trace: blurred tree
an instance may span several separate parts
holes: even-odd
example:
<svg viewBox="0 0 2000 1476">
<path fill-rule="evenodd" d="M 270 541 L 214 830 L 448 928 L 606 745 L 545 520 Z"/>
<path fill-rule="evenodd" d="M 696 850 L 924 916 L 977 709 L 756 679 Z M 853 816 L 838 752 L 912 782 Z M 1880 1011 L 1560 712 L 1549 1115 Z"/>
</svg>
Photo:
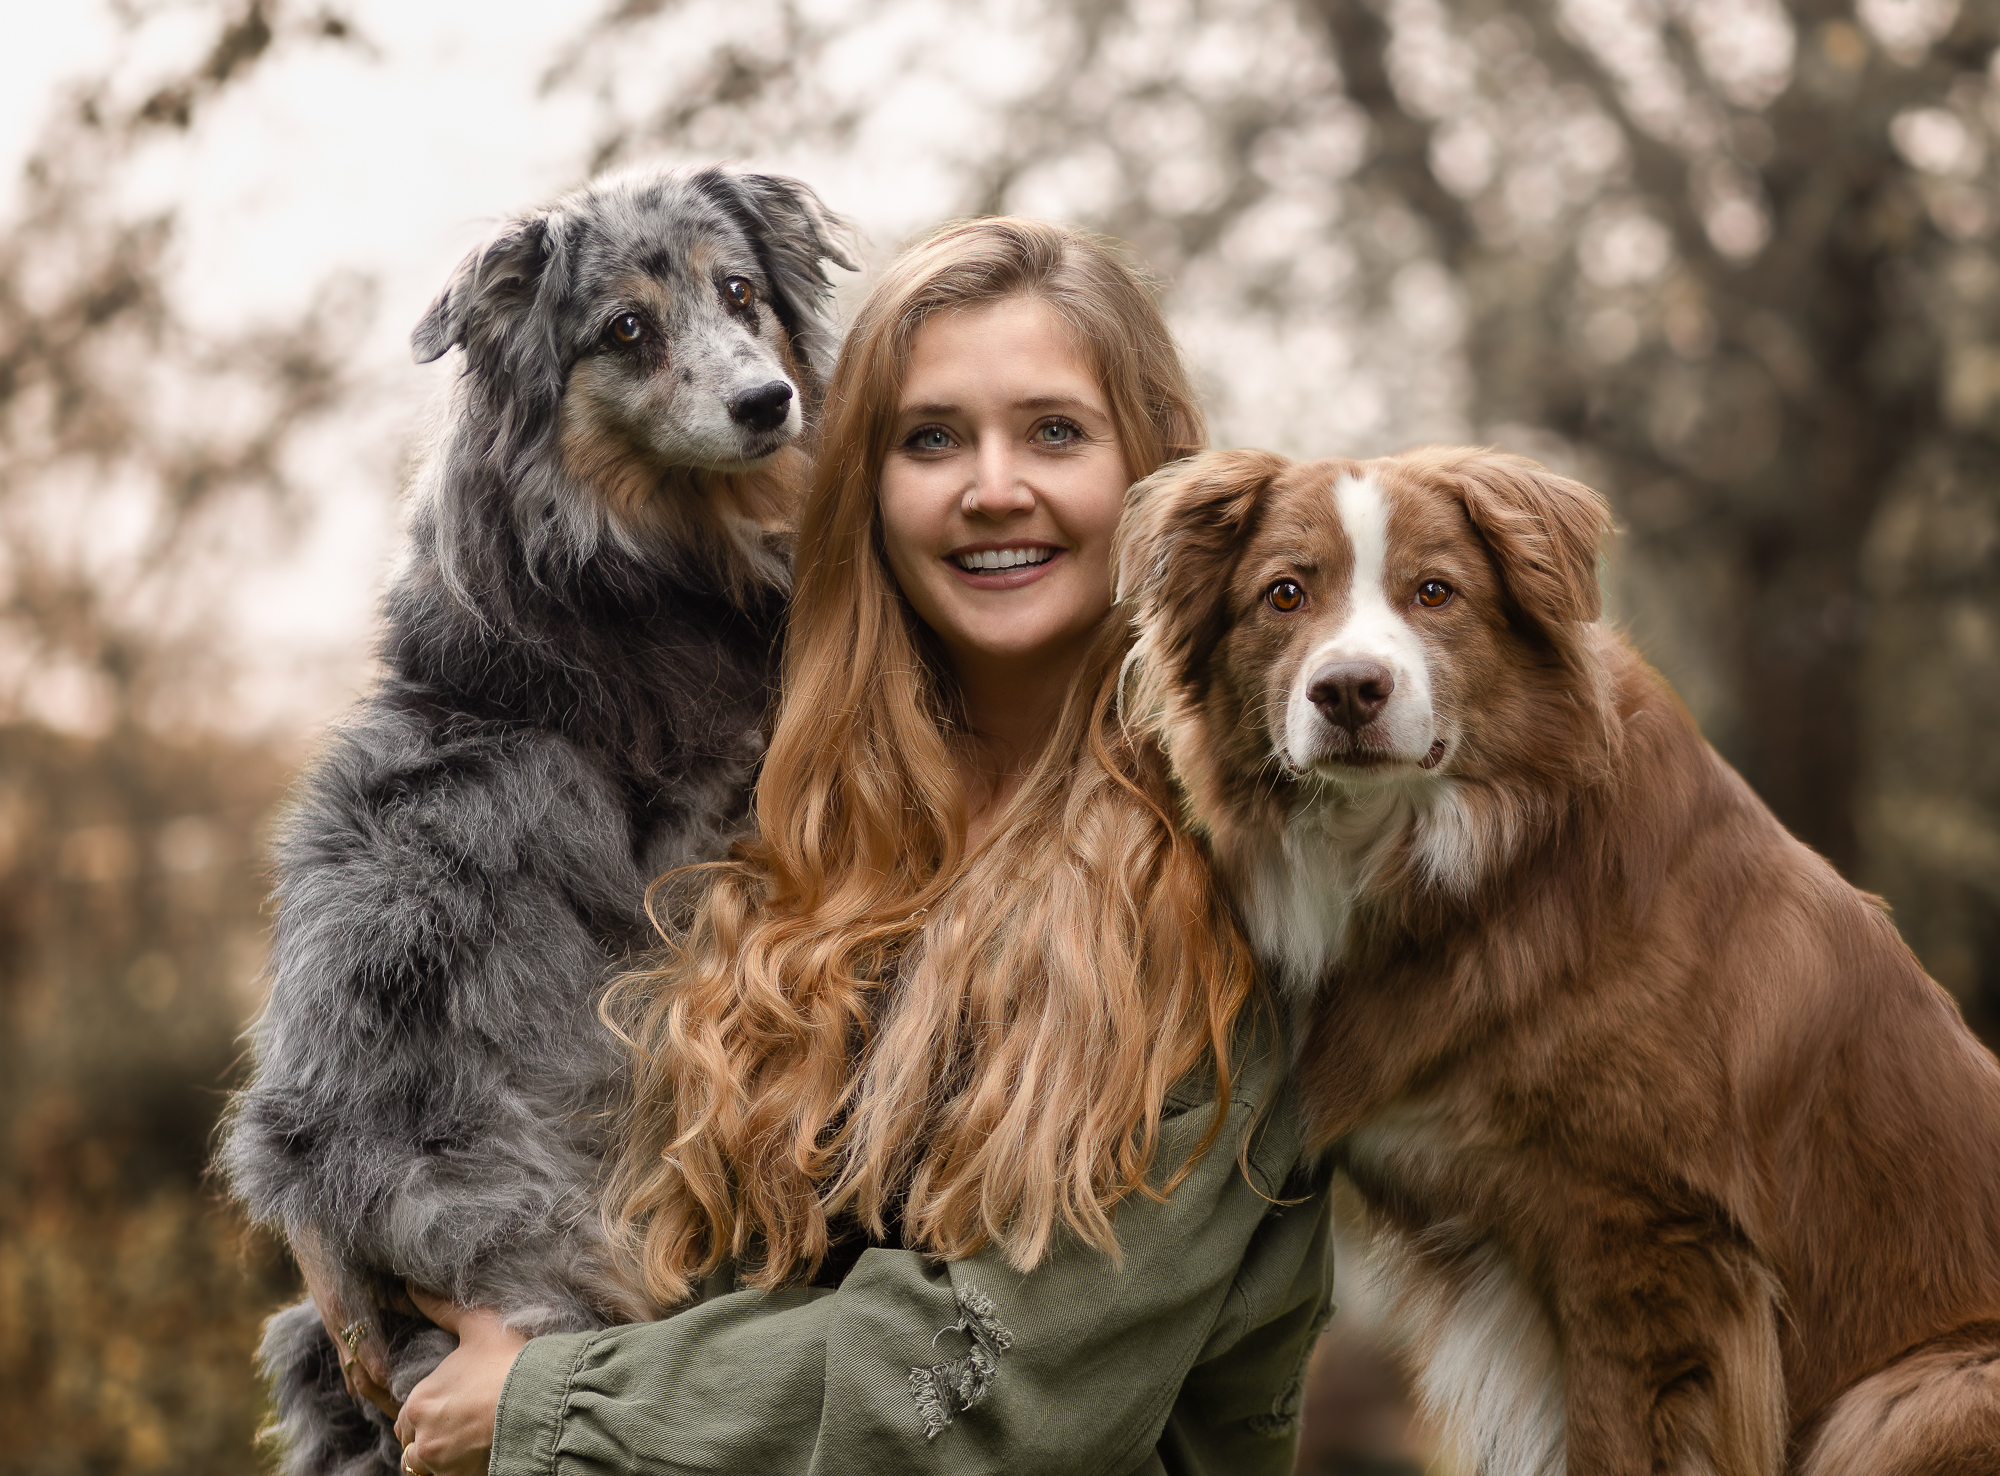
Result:
<svg viewBox="0 0 2000 1476">
<path fill-rule="evenodd" d="M 961 142 L 945 213 L 1012 209 L 1069 217 L 1132 239 L 1166 280 L 1176 325 L 1211 382 L 1220 436 L 1319 454 L 1369 452 L 1448 435 L 1494 441 L 1573 469 L 1613 497 L 1625 534 L 1612 574 L 1615 609 L 1688 698 L 1712 738 L 1796 833 L 1890 900 L 1908 939 L 1989 1035 L 2000 1025 L 2000 695 L 2000 271 L 1992 257 L 2000 6 L 1932 0 L 1156 0 L 1031 1 L 938 8 L 903 0 L 824 6 L 623 0 L 551 72 L 549 85 L 590 87 L 604 103 L 600 164 L 646 149 L 804 158 L 883 144 L 871 120 L 899 106 L 882 76 L 930 77 L 938 135 Z"/>
<path fill-rule="evenodd" d="M 341 367 L 369 307 L 365 282 L 330 282 L 294 323 L 263 323 L 224 337 L 195 328 L 177 311 L 172 291 L 174 211 L 134 214 L 120 206 L 126 176 L 145 149 L 193 128 L 208 105 L 285 42 L 350 38 L 350 28 L 330 13 L 291 23 L 273 3 L 201 5 L 215 16 L 216 39 L 188 69 L 163 76 L 124 66 L 70 88 L 17 181 L 17 206 L 0 239 L 0 624 L 0 720 L 51 721 L 67 729 L 103 732 L 121 725 L 170 726 L 209 716 L 197 696 L 225 676 L 213 663 L 217 585 L 229 560 L 256 556 L 241 538 L 246 525 L 281 535 L 295 507 L 284 453 L 306 424 L 333 411 L 348 389 Z M 139 32 L 166 7 L 128 7 L 119 12 L 128 31 Z"/>
<path fill-rule="evenodd" d="M 210 28 L 194 57 L 164 73 L 123 57 L 64 95 L 15 188 L 15 209 L 0 231 L 0 1122 L 0 1413 L 10 1471 L 254 1471 L 262 1404 L 250 1352 L 290 1268 L 201 1186 L 208 1135 L 253 997 L 263 949 L 261 829 L 289 765 L 272 744 L 220 737 L 209 727 L 230 674 L 217 637 L 228 560 L 255 558 L 284 536 L 294 507 L 287 452 L 302 431 L 340 406 L 350 390 L 343 363 L 368 306 L 365 283 L 334 283 L 295 319 L 221 337 L 190 324 L 174 305 L 174 212 L 122 208 L 125 183 L 150 151 L 197 127 L 216 99 L 283 48 L 351 38 L 332 12 L 295 16 L 272 0 L 121 6 L 114 10 L 128 44 L 162 21 Z"/>
</svg>

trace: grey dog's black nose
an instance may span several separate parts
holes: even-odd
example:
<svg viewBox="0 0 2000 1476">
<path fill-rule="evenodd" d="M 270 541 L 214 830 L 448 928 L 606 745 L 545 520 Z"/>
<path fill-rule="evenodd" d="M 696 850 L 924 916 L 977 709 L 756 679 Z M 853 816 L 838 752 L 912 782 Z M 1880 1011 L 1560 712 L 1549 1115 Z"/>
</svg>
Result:
<svg viewBox="0 0 2000 1476">
<path fill-rule="evenodd" d="M 768 432 L 780 426 L 787 418 L 793 391 L 790 385 L 781 380 L 771 382 L 738 395 L 728 402 L 729 413 L 735 421 L 756 432 Z"/>
<path fill-rule="evenodd" d="M 1328 664 L 1314 673 L 1306 694 L 1329 720 L 1351 732 L 1357 730 L 1375 717 L 1387 702 L 1395 686 L 1394 676 L 1386 666 L 1373 661 L 1347 661 Z"/>
</svg>

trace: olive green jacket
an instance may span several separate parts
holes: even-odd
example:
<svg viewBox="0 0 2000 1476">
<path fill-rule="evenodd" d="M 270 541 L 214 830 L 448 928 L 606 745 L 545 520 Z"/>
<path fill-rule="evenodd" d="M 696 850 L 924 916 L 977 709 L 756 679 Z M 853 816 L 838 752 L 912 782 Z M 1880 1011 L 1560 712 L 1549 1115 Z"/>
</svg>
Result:
<svg viewBox="0 0 2000 1476">
<path fill-rule="evenodd" d="M 959 1476 L 963 1473 L 1216 1473 L 1281 1476 L 1292 1469 L 1306 1360 L 1329 1310 L 1332 1269 L 1327 1175 L 1303 1162 L 1297 1107 L 1269 1060 L 1246 1062 L 1216 1143 L 1164 1202 L 1134 1196 L 1115 1215 L 1122 1262 L 1072 1243 L 1023 1275 L 992 1250 L 951 1263 L 911 1251 L 868 1248 L 838 1287 L 721 1291 L 664 1321 L 531 1340 L 512 1367 L 499 1409 L 490 1475 L 732 1472 L 750 1476 Z M 1213 1086 L 1188 1083 L 1169 1098 L 1155 1182 L 1182 1165 L 1213 1122 Z"/>
</svg>

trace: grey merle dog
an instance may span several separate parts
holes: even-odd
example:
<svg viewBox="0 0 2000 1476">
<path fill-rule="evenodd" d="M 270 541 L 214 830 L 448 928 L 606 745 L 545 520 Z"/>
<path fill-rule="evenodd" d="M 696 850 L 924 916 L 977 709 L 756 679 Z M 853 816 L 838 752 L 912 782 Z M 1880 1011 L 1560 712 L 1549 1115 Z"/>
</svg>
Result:
<svg viewBox="0 0 2000 1476">
<path fill-rule="evenodd" d="M 527 1335 L 593 1327 L 653 1313 L 605 1249 L 593 1197 L 618 1057 L 594 1010 L 606 974 L 643 939 L 645 887 L 663 869 L 718 856 L 746 816 L 789 581 L 788 525 L 809 468 L 802 442 L 836 346 L 825 261 L 849 266 L 838 221 L 796 180 L 708 168 L 628 174 L 600 181 L 508 224 L 466 258 L 412 335 L 420 363 L 461 348 L 462 369 L 416 476 L 407 545 L 386 598 L 382 677 L 304 776 L 277 841 L 277 909 L 270 1003 L 253 1030 L 254 1076 L 227 1113 L 218 1164 L 252 1213 L 338 1266 L 340 1304 L 386 1357 L 398 1400 L 454 1346 L 398 1296 L 406 1279 L 466 1304 L 494 1306 Z M 394 1472 L 400 1461 L 388 1420 L 346 1392 L 338 1351 L 309 1299 L 273 1318 L 262 1348 L 290 1476 Z"/>
</svg>

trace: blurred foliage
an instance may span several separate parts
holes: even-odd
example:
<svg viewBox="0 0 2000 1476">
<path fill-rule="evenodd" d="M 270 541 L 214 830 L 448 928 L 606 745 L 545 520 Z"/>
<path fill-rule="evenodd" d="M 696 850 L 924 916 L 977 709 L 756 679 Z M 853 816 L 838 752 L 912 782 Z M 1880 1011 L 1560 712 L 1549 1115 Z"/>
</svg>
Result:
<svg viewBox="0 0 2000 1476">
<path fill-rule="evenodd" d="M 4 1469 L 26 1472 L 254 1471 L 263 1396 L 250 1365 L 259 1322 L 296 1282 L 278 1249 L 255 1237 L 202 1181 L 207 1140 L 253 994 L 263 949 L 261 827 L 283 777 L 275 755 L 209 738 L 178 744 L 130 726 L 93 741 L 18 725 L 0 728 L 0 1118 L 9 1126 L 0 1141 L 0 1428 L 11 1433 Z"/>
<path fill-rule="evenodd" d="M 248 1357 L 263 1317 L 289 1290 L 273 1249 L 245 1263 L 231 1218 L 183 1184 L 95 1203 L 45 1195 L 26 1215 L 0 1214 L 0 1377 L 7 1380 L 0 1417 L 10 1435 L 3 1468 L 27 1476 L 70 1476 L 82 1472 L 250 1473 L 262 1467 L 253 1436 L 263 1417 L 261 1391 L 249 1372 Z"/>
<path fill-rule="evenodd" d="M 227 684 L 214 644 L 218 589 L 228 562 L 258 555 L 246 528 L 282 537 L 297 510 L 285 453 L 306 426 L 336 410 L 350 390 L 342 365 L 370 308 L 366 282 L 328 282 L 293 322 L 261 323 L 223 337 L 196 327 L 177 311 L 170 285 L 177 218 L 171 209 L 134 215 L 119 204 L 126 173 L 147 148 L 188 129 L 219 94 L 286 44 L 348 39 L 346 25 L 326 13 L 292 24 L 274 3 L 217 6 L 215 42 L 188 71 L 161 76 L 122 68 L 71 85 L 22 170 L 16 211 L 0 235 L 0 719 L 24 718 L 99 732 L 120 724 L 181 726 L 209 715 L 204 695 Z M 165 6 L 126 5 L 119 13 L 134 32 Z"/>
</svg>

